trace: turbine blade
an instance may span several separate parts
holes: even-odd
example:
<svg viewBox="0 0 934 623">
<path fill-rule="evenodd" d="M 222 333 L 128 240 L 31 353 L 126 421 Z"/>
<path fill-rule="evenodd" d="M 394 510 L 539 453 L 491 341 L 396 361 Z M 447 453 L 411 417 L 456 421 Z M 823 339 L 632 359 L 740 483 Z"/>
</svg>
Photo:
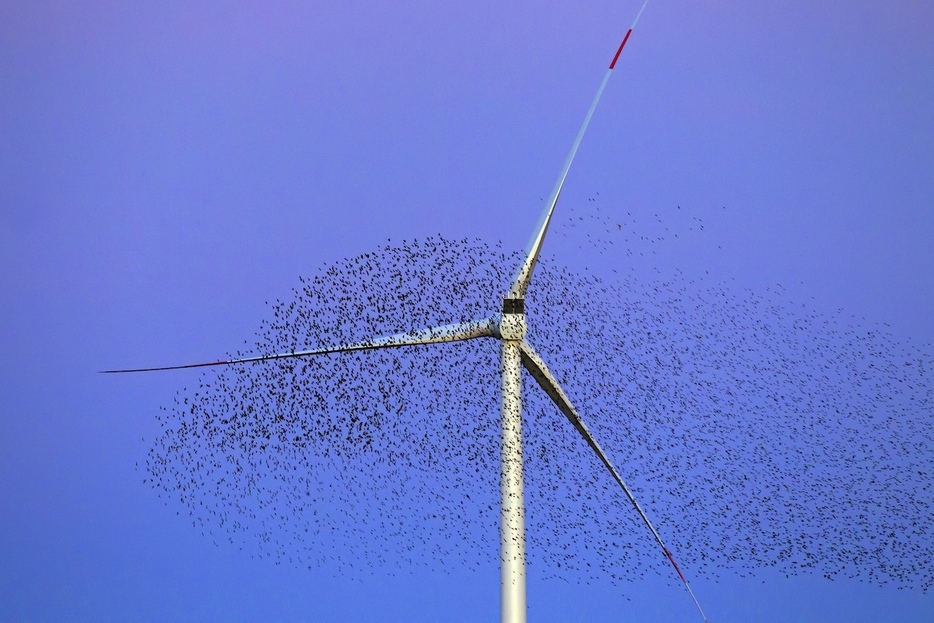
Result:
<svg viewBox="0 0 934 623">
<path fill-rule="evenodd" d="M 394 335 L 381 337 L 361 342 L 333 347 L 237 358 L 207 362 L 158 367 L 104 370 L 100 373 L 121 373 L 172 370 L 227 365 L 320 355 L 355 351 L 460 341 L 481 337 L 493 337 L 494 318 L 439 326 Z"/>
<path fill-rule="evenodd" d="M 688 582 L 671 553 L 633 494 L 590 431 L 542 359 L 529 343 L 523 339 L 520 345 L 520 351 L 522 362 L 525 367 L 585 440 L 620 486 L 646 525 L 688 591 L 698 610 L 706 622 L 706 617 Z"/>
<path fill-rule="evenodd" d="M 525 259 L 517 270 L 506 298 L 511 299 L 520 299 L 524 298 L 542 247 L 553 213 L 569 171 L 578 149 L 607 83 L 620 55 L 648 2 L 645 0 L 635 19 L 626 33 L 598 88 L 559 175 L 554 188 L 546 204 L 532 238 L 527 248 Z"/>
</svg>

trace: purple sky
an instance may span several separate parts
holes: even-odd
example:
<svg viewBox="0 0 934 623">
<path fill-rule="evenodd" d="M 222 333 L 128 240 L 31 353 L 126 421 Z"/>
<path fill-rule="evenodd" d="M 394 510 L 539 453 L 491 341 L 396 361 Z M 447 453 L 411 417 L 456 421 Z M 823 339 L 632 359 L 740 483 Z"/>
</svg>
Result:
<svg viewBox="0 0 934 623">
<path fill-rule="evenodd" d="M 154 413 L 188 382 L 184 373 L 126 377 L 96 376 L 101 368 L 196 361 L 220 356 L 251 339 L 272 302 L 322 264 L 375 249 L 386 241 L 440 234 L 524 246 L 595 89 L 640 2 L 518 3 L 337 2 L 227 3 L 7 2 L 0 9 L 0 345 L 0 618 L 14 620 L 492 620 L 498 611 L 498 569 L 347 579 L 335 568 L 304 572 L 213 545 L 153 494 L 136 468 L 157 430 Z M 601 214 L 636 228 L 679 206 L 707 223 L 704 235 L 665 244 L 649 260 L 579 251 L 580 241 L 554 238 L 551 251 L 573 267 L 614 268 L 648 276 L 681 270 L 756 291 L 782 283 L 789 297 L 825 314 L 843 313 L 930 353 L 934 335 L 934 10 L 928 1 L 897 2 L 713 3 L 653 1 L 620 60 L 570 175 L 555 224 L 599 194 Z M 753 577 L 692 582 L 712 621 L 934 621 L 934 596 L 807 576 L 788 580 L 762 572 Z M 530 620 L 696 620 L 683 589 L 649 577 L 627 602 L 609 587 L 532 581 L 529 591 Z"/>
</svg>

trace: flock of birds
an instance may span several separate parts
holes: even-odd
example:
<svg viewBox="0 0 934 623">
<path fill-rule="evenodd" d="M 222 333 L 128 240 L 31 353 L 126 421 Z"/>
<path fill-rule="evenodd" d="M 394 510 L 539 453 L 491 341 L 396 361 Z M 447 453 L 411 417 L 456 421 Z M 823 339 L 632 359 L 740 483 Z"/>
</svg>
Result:
<svg viewBox="0 0 934 623">
<path fill-rule="evenodd" d="M 565 222 L 561 236 L 570 236 L 578 242 L 578 248 L 597 252 L 602 255 L 622 250 L 625 258 L 657 254 L 657 245 L 704 232 L 705 224 L 702 218 L 679 206 L 665 214 L 654 212 L 648 217 L 635 218 L 631 211 L 614 215 L 605 214 L 600 207 L 600 195 L 598 191 L 594 196 L 587 197 L 587 203 L 573 203 L 567 207 L 570 216 Z"/>
<path fill-rule="evenodd" d="M 712 577 L 773 567 L 789 575 L 812 573 L 926 590 L 934 584 L 934 537 L 930 520 L 934 498 L 934 358 L 930 352 L 900 343 L 887 333 L 789 304 L 781 289 L 759 294 L 684 276 L 646 280 L 631 275 L 610 279 L 572 272 L 545 257 L 527 295 L 528 339 L 542 355 L 689 575 Z M 495 564 L 499 553 L 499 343 L 483 338 L 463 342 L 288 359 L 207 369 L 160 414 L 161 432 L 146 458 L 147 479 L 172 505 L 179 505 L 206 535 L 284 564 L 330 568 L 352 575 L 424 564 L 436 569 Z M 432 238 L 393 245 L 324 267 L 271 308 L 271 316 L 239 356 L 335 346 L 436 325 L 484 318 L 497 311 L 519 257 L 479 241 Z M 528 558 L 532 573 L 575 581 L 612 581 L 622 588 L 649 571 L 670 576 L 668 563 L 605 468 L 534 381 L 523 375 L 523 410 Z"/>
</svg>

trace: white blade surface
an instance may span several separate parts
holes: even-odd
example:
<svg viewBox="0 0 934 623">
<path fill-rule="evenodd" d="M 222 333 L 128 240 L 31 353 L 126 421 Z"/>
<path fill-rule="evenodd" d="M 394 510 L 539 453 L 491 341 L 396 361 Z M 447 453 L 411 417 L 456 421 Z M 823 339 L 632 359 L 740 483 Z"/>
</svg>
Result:
<svg viewBox="0 0 934 623">
<path fill-rule="evenodd" d="M 524 298 L 537 262 L 548 227 L 572 163 L 585 133 L 611 74 L 622 51 L 649 0 L 645 0 L 635 19 L 623 39 L 600 84 L 558 177 L 556 184 L 547 202 L 538 225 L 528 247 L 525 259 L 516 272 L 508 294 L 506 298 L 513 299 L 520 299 Z"/>
<path fill-rule="evenodd" d="M 669 550 L 628 487 L 623 480 L 579 415 L 564 392 L 539 355 L 527 341 L 522 341 L 520 348 L 522 363 L 576 429 L 607 468 L 612 476 L 620 486 L 671 563 L 690 594 L 697 608 L 706 622 L 706 617 L 692 590 Z"/>
<path fill-rule="evenodd" d="M 493 336 L 494 318 L 447 325 L 423 329 L 401 334 L 381 337 L 357 343 L 334 347 L 246 357 L 198 363 L 158 367 L 127 369 L 103 370 L 102 373 L 142 372 L 183 369 L 257 362 L 346 352 L 459 341 L 476 338 Z"/>
</svg>

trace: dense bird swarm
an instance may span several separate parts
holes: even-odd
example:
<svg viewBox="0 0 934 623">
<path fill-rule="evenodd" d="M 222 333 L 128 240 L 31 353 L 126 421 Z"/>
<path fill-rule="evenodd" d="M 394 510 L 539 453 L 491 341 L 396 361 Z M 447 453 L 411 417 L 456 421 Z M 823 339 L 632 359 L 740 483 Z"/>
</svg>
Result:
<svg viewBox="0 0 934 623">
<path fill-rule="evenodd" d="M 930 520 L 934 498 L 934 405 L 931 354 L 896 342 L 890 335 L 783 303 L 780 290 L 758 295 L 679 277 L 648 282 L 631 277 L 609 283 L 541 262 L 527 297 L 529 341 L 540 352 L 689 575 L 743 574 L 768 565 L 790 574 L 808 572 L 927 589 L 934 583 L 934 540 Z M 499 342 L 481 337 L 465 342 L 337 354 L 209 369 L 161 415 L 162 431 L 148 457 L 149 479 L 156 490 L 187 509 L 195 525 L 219 542 L 229 542 L 276 561 L 353 573 L 423 564 L 436 568 L 496 564 L 499 548 Z M 345 344 L 413 329 L 487 317 L 496 312 L 519 258 L 478 242 L 435 238 L 396 245 L 336 263 L 303 280 L 290 298 L 276 303 L 253 344 L 237 355 L 268 354 Z M 623 585 L 649 571 L 671 574 L 668 562 L 610 475 L 540 388 L 525 373 L 523 383 L 528 555 L 535 574 L 582 581 L 610 579 Z"/>
</svg>

